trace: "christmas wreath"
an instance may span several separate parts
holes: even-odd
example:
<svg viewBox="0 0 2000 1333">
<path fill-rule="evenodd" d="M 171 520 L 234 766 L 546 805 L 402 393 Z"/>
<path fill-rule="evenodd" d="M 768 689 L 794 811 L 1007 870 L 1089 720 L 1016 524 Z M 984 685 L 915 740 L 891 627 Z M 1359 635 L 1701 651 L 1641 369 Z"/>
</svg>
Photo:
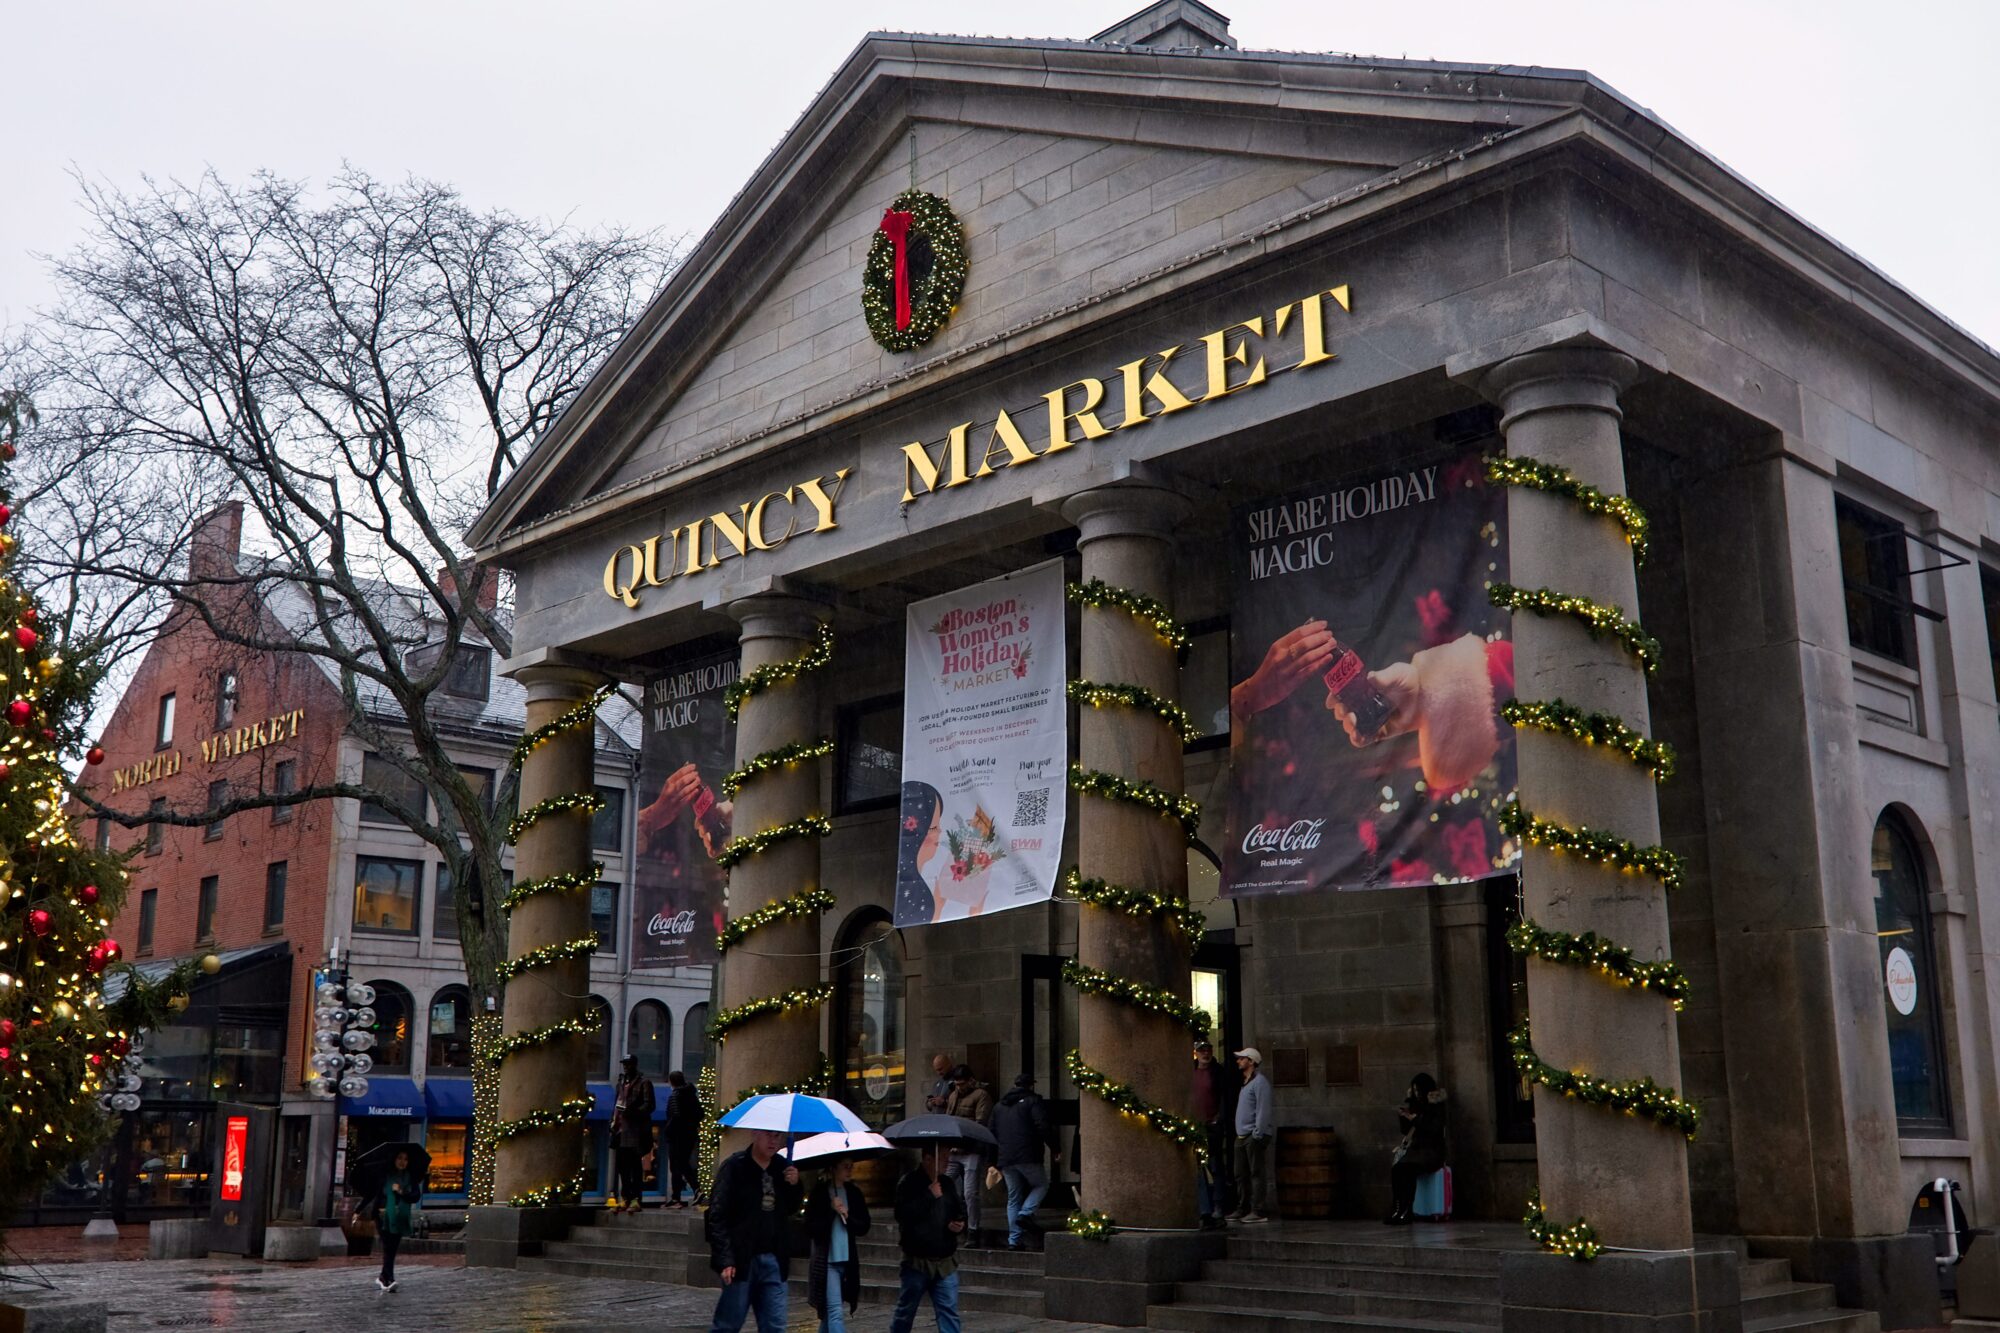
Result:
<svg viewBox="0 0 2000 1333">
<path fill-rule="evenodd" d="M 963 289 L 968 266 L 961 225 L 944 198 L 912 188 L 894 199 L 876 232 L 864 268 L 862 298 L 864 313 L 872 338 L 891 352 L 911 351 L 932 339 L 950 318 Z"/>
</svg>

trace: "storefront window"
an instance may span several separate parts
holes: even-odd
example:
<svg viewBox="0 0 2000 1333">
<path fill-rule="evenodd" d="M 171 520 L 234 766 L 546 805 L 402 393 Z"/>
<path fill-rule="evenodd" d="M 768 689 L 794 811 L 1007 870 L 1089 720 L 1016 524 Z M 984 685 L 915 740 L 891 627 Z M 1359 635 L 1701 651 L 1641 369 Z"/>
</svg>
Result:
<svg viewBox="0 0 2000 1333">
<path fill-rule="evenodd" d="M 210 1083 L 213 1100 L 275 1101 L 281 1091 L 283 1030 L 275 1027 L 254 1027 L 219 1025 L 215 1030 L 213 1071 Z"/>
<path fill-rule="evenodd" d="M 471 1067 L 470 1021 L 471 1003 L 469 989 L 453 984 L 434 993 L 429 1006 L 427 1068 L 432 1071 L 469 1071 Z"/>
<path fill-rule="evenodd" d="M 457 1194 L 465 1192 L 468 1126 L 461 1122 L 433 1122 L 428 1123 L 425 1131 L 424 1146 L 431 1156 L 429 1187 L 431 1192 L 442 1194 Z"/>
<path fill-rule="evenodd" d="M 706 1031 L 709 1009 L 706 1002 L 690 1006 L 683 1017 L 681 1071 L 690 1082 L 698 1082 L 700 1074 L 711 1065 L 710 1047 Z"/>
<path fill-rule="evenodd" d="M 1947 1097 L 1936 958 L 1928 904 L 1929 888 L 1914 837 L 1900 818 L 1885 812 L 1875 828 L 1871 849 L 1871 868 L 1877 884 L 1875 911 L 1880 949 L 1884 1012 L 1887 1022 L 1893 1086 L 1899 1131 L 1907 1136 L 1943 1136 L 1951 1130 L 1951 1115 Z"/>
<path fill-rule="evenodd" d="M 669 1071 L 670 1016 L 667 1007 L 658 1000 L 642 1000 L 632 1009 L 627 1034 L 627 1053 L 637 1057 L 639 1074 L 648 1079 L 664 1079 Z"/>
<path fill-rule="evenodd" d="M 207 1144 L 211 1114 L 206 1108 L 199 1110 L 146 1109 L 137 1114 L 133 1128 L 132 1165 L 125 1201 L 128 1207 L 202 1209 L 207 1205 L 210 1163 Z"/>
<path fill-rule="evenodd" d="M 392 982 L 376 980 L 369 983 L 376 992 L 375 1005 L 377 1023 L 375 1029 L 376 1044 L 372 1051 L 374 1073 L 381 1074 L 407 1074 L 410 1070 L 410 1036 L 412 1003 L 409 991 Z"/>
<path fill-rule="evenodd" d="M 841 1065 L 842 1098 L 869 1126 L 879 1129 L 903 1117 L 906 1054 L 904 1028 L 905 993 L 902 942 L 888 918 L 878 914 L 862 918 L 851 927 L 836 957 L 840 959 L 837 979 L 844 1058 Z"/>
<path fill-rule="evenodd" d="M 355 930 L 380 933 L 414 934 L 417 928 L 422 866 L 418 861 L 362 856 L 355 859 Z"/>
</svg>

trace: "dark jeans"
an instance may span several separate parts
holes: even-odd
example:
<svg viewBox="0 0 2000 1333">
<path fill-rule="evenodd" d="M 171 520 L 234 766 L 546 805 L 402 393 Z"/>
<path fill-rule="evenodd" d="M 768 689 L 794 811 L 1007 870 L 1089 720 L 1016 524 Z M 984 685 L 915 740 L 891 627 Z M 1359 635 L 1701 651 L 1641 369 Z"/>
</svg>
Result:
<svg viewBox="0 0 2000 1333">
<path fill-rule="evenodd" d="M 627 1205 L 641 1202 L 643 1197 L 644 1177 L 642 1162 L 644 1151 L 640 1148 L 619 1146 L 615 1151 L 618 1181 L 618 1198 Z"/>
<path fill-rule="evenodd" d="M 1391 1173 L 1394 1210 L 1407 1213 L 1412 1207 L 1418 1182 L 1443 1166 L 1442 1158 L 1434 1153 L 1409 1152 L 1400 1161 L 1392 1162 Z"/>
<path fill-rule="evenodd" d="M 1246 1213 L 1267 1214 L 1269 1209 L 1270 1136 L 1243 1136 L 1235 1139 L 1235 1172 L 1237 1188 L 1236 1207 Z"/>
<path fill-rule="evenodd" d="M 712 1318 L 711 1333 L 739 1333 L 753 1308 L 759 1333 L 785 1333 L 788 1326 L 788 1288 L 775 1255 L 757 1254 L 738 1267 L 734 1280 L 722 1288 Z"/>
<path fill-rule="evenodd" d="M 395 1282 L 394 1266 L 397 1254 L 403 1237 L 380 1230 L 379 1238 L 382 1246 L 383 1260 L 379 1279 L 386 1284 Z"/>
<path fill-rule="evenodd" d="M 697 1143 L 694 1139 L 668 1141 L 667 1149 L 670 1178 L 669 1201 L 679 1200 L 684 1189 L 698 1192 L 698 1175 L 695 1168 L 694 1159 Z"/>
<path fill-rule="evenodd" d="M 938 1333 L 962 1333 L 958 1305 L 959 1276 L 957 1272 L 941 1278 L 933 1278 L 915 1268 L 906 1266 L 901 1269 L 899 1294 L 890 1323 L 890 1333 L 910 1333 L 923 1297 L 928 1294 L 933 1305 Z"/>
</svg>

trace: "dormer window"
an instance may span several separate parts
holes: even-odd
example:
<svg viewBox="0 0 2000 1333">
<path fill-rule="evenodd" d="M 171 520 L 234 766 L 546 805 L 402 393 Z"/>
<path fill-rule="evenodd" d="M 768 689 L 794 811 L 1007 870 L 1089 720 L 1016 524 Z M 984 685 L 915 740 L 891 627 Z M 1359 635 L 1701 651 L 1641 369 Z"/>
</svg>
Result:
<svg viewBox="0 0 2000 1333">
<path fill-rule="evenodd" d="M 446 693 L 466 699 L 486 700 L 489 696 L 489 681 L 491 665 L 491 650 L 483 645 L 460 644 L 455 650 L 442 686 Z"/>
</svg>

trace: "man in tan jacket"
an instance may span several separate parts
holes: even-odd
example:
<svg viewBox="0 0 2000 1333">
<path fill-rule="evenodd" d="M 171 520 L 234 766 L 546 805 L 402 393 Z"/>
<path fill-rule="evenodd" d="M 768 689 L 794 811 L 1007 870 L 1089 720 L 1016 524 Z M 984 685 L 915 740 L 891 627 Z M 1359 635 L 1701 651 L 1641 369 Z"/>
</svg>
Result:
<svg viewBox="0 0 2000 1333">
<path fill-rule="evenodd" d="M 978 1148 L 956 1148 L 950 1154 L 949 1174 L 957 1184 L 966 1209 L 966 1243 L 969 1248 L 981 1247 L 980 1224 L 985 1153 Z M 989 1089 L 975 1079 L 969 1066 L 960 1064 L 951 1071 L 952 1087 L 946 1098 L 945 1114 L 988 1125 L 993 1108 L 993 1099 Z"/>
</svg>

